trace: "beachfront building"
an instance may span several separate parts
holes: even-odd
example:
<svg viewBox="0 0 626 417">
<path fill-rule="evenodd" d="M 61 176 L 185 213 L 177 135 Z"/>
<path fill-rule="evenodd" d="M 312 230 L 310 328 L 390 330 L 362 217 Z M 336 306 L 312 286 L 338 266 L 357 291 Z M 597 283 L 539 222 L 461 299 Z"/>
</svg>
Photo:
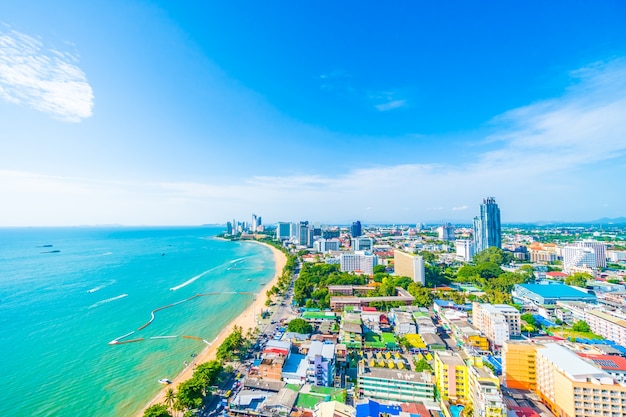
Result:
<svg viewBox="0 0 626 417">
<path fill-rule="evenodd" d="M 341 253 L 339 257 L 340 268 L 342 272 L 352 272 L 361 274 L 372 275 L 374 266 L 378 265 L 378 257 L 370 252 L 366 251 L 355 251 L 351 252 Z"/>
<path fill-rule="evenodd" d="M 419 255 L 415 255 L 394 249 L 394 275 L 401 276 L 405 276 L 410 278 L 415 282 L 425 285 L 425 266 L 423 257 Z"/>
<path fill-rule="evenodd" d="M 306 355 L 307 364 L 306 377 L 306 381 L 311 384 L 317 386 L 326 386 L 328 387 L 333 385 L 335 372 L 335 344 L 325 343 L 318 341 L 312 341 Z"/>
<path fill-rule="evenodd" d="M 367 366 L 366 361 L 361 361 L 358 366 L 357 383 L 360 397 L 365 397 L 390 401 L 411 402 L 432 401 L 434 398 L 435 385 L 430 374 L 422 372 L 416 372 L 398 369 L 394 369 L 380 368 Z"/>
<path fill-rule="evenodd" d="M 504 342 L 512 337 L 520 336 L 521 332 L 520 323 L 520 312 L 512 306 L 501 304 L 491 305 L 493 304 L 483 304 L 474 302 L 472 311 L 473 321 L 473 325 L 484 334 L 491 343 L 492 347 L 497 348 L 502 346 Z"/>
<path fill-rule="evenodd" d="M 468 367 L 460 356 L 460 355 L 454 352 L 444 351 L 435 352 L 435 366 L 434 366 L 436 386 L 440 396 L 443 401 L 447 401 L 454 404 L 467 402 L 469 390 L 468 371 Z"/>
</svg>

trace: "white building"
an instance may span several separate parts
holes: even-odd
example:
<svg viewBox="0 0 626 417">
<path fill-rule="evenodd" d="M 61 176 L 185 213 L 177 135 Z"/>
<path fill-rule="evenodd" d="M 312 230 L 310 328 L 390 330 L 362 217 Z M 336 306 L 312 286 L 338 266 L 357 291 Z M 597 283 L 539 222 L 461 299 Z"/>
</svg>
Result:
<svg viewBox="0 0 626 417">
<path fill-rule="evenodd" d="M 365 251 L 356 251 L 354 252 L 348 252 L 340 254 L 339 261 L 340 259 L 340 268 L 342 272 L 353 272 L 371 275 L 373 274 L 373 269 L 378 263 L 378 258 L 377 256 Z"/>
<path fill-rule="evenodd" d="M 576 269 L 586 269 L 595 270 L 597 267 L 596 258 L 596 254 L 593 248 L 577 246 L 566 246 L 562 249 L 563 263 L 563 272 L 568 273 Z"/>
<path fill-rule="evenodd" d="M 325 253 L 333 251 L 338 251 L 340 247 L 340 242 L 337 238 L 330 239 L 326 239 L 322 238 L 315 241 L 313 245 L 316 252 Z"/>
<path fill-rule="evenodd" d="M 357 251 L 371 251 L 373 247 L 373 240 L 372 238 L 364 237 L 359 237 L 351 239 L 351 246 L 352 250 Z"/>
<path fill-rule="evenodd" d="M 449 223 L 444 224 L 444 225 L 437 228 L 438 234 L 439 239 L 445 241 L 451 241 L 455 239 L 455 228 Z"/>
<path fill-rule="evenodd" d="M 520 320 L 520 312 L 512 306 L 501 304 L 492 305 L 490 304 L 481 304 L 474 301 L 472 310 L 473 322 L 473 326 L 484 334 L 493 346 L 502 346 L 506 340 L 508 340 L 513 336 L 519 336 L 521 333 Z"/>
<path fill-rule="evenodd" d="M 471 261 L 474 255 L 474 248 L 473 241 L 464 239 L 455 241 L 456 257 L 457 260 L 461 260 L 467 262 Z"/>
</svg>

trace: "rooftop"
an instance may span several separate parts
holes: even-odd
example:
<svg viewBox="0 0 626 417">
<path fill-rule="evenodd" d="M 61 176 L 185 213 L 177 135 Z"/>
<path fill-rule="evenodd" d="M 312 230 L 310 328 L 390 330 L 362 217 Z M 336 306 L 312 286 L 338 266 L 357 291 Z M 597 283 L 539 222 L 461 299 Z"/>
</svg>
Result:
<svg viewBox="0 0 626 417">
<path fill-rule="evenodd" d="M 595 295 L 589 294 L 567 285 L 561 284 L 550 284 L 546 285 L 540 284 L 516 284 L 520 287 L 539 295 L 544 298 L 574 297 L 585 299 L 596 299 Z"/>
<path fill-rule="evenodd" d="M 610 378 L 608 374 L 597 367 L 585 361 L 569 349 L 554 343 L 547 343 L 544 348 L 537 351 L 537 356 L 542 356 L 552 363 L 560 370 L 575 380 L 591 378 Z"/>
<path fill-rule="evenodd" d="M 598 355 L 590 354 L 578 353 L 579 356 L 588 359 L 592 361 L 599 367 L 604 370 L 611 371 L 622 371 L 626 372 L 626 358 L 620 356 L 608 355 Z"/>
</svg>

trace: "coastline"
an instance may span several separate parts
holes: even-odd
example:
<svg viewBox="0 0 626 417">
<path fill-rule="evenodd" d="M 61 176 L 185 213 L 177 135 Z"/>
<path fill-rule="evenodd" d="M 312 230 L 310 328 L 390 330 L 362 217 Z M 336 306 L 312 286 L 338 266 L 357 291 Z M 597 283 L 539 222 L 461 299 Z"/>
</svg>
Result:
<svg viewBox="0 0 626 417">
<path fill-rule="evenodd" d="M 243 334 L 246 334 L 247 330 L 256 327 L 256 312 L 261 312 L 265 305 L 265 295 L 266 291 L 276 284 L 281 275 L 287 259 L 284 253 L 272 246 L 265 243 L 254 240 L 241 241 L 260 244 L 270 249 L 273 255 L 275 264 L 275 272 L 273 278 L 258 292 L 258 296 L 255 299 L 240 315 L 236 317 L 221 330 L 209 346 L 205 347 L 199 355 L 195 358 L 194 362 L 181 371 L 172 381 L 172 383 L 162 388 L 156 396 L 150 401 L 137 413 L 137 417 L 142 417 L 145 410 L 150 406 L 164 401 L 166 392 L 170 388 L 175 389 L 179 383 L 191 378 L 193 373 L 194 364 L 198 365 L 215 359 L 217 349 L 225 339 L 232 331 L 235 325 L 241 327 Z"/>
</svg>

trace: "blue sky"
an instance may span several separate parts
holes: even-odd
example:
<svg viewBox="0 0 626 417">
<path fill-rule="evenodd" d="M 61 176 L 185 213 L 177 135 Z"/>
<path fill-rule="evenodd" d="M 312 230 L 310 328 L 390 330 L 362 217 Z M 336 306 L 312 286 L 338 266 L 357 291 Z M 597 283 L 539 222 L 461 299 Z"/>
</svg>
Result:
<svg viewBox="0 0 626 417">
<path fill-rule="evenodd" d="M 622 1 L 438 2 L 302 2 L 28 1 L 0 3 L 0 225 L 153 224 L 197 224 L 249 218 L 253 211 L 269 222 L 306 219 L 321 223 L 370 222 L 415 222 L 471 220 L 484 196 L 496 196 L 504 222 L 547 220 L 581 221 L 626 215 L 622 185 L 626 172 L 626 6 Z"/>
</svg>

